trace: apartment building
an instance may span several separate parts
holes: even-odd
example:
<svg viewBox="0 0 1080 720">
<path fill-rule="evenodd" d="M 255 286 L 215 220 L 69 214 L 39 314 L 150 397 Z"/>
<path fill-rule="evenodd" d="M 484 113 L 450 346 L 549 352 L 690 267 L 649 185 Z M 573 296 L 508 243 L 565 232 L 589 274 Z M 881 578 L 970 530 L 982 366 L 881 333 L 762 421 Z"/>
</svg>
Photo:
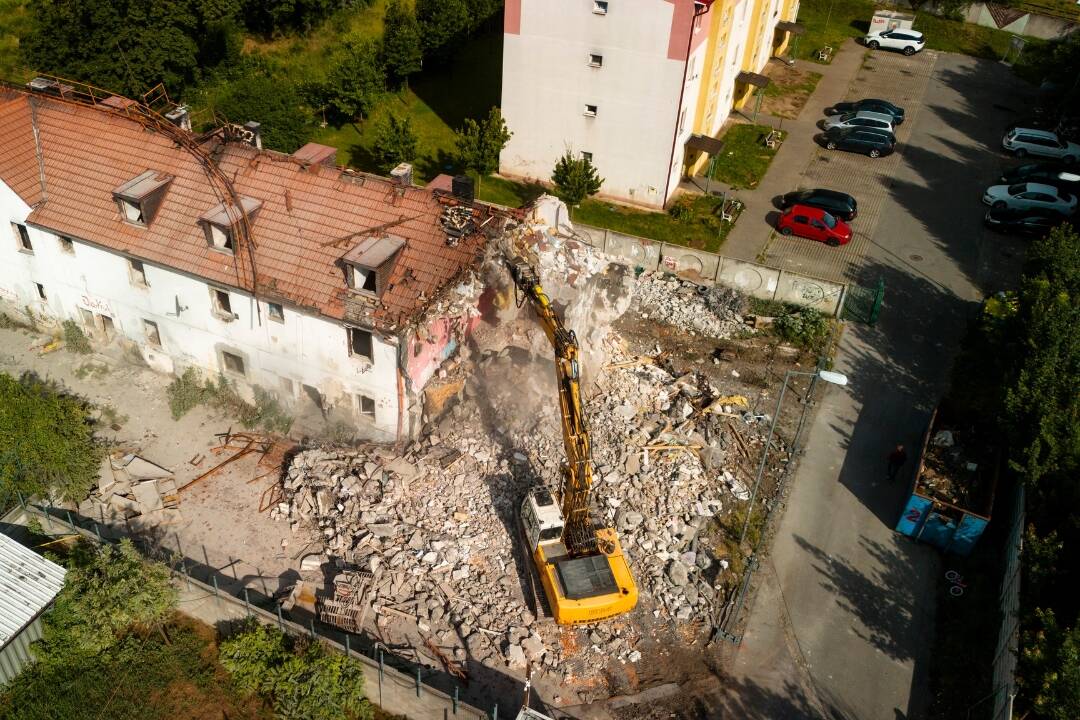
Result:
<svg viewBox="0 0 1080 720">
<path fill-rule="evenodd" d="M 590 157 L 605 181 L 599 196 L 654 208 L 664 207 L 685 175 L 700 171 L 717 145 L 712 141 L 734 108 L 742 108 L 750 99 L 768 58 L 786 51 L 798 10 L 798 0 L 507 0 L 505 6 L 502 99 L 502 112 L 514 134 L 501 155 L 500 173 L 513 177 L 547 181 L 556 161 L 567 150 Z"/>
<path fill-rule="evenodd" d="M 460 203 L 449 194 L 413 187 L 407 177 L 397 181 L 333 167 L 332 148 L 306 147 L 291 156 L 261 149 L 254 124 L 237 133 L 224 129 L 200 136 L 162 122 L 163 117 L 132 101 L 115 98 L 100 102 L 54 85 L 51 92 L 0 90 L 0 271 L 0 311 L 52 324 L 75 320 L 97 344 L 134 346 L 153 369 L 178 374 L 191 365 L 211 376 L 222 373 L 250 396 L 256 385 L 288 402 L 314 402 L 323 409 L 348 409 L 366 436 L 381 439 L 409 436 L 419 427 L 421 390 L 477 319 L 473 277 L 484 241 L 478 230 L 482 209 Z"/>
</svg>

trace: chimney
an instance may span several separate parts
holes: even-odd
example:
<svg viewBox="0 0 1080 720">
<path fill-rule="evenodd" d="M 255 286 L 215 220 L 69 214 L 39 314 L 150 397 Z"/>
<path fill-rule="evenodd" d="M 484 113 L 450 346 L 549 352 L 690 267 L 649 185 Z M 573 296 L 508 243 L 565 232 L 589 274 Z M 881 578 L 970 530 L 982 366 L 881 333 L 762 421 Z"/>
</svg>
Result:
<svg viewBox="0 0 1080 720">
<path fill-rule="evenodd" d="M 189 107 L 186 105 L 179 105 L 166 113 L 165 118 L 174 125 L 186 131 L 191 131 L 191 124 Z"/>
<path fill-rule="evenodd" d="M 452 194 L 456 197 L 471 203 L 475 199 L 474 182 L 472 178 L 466 175 L 460 175 L 454 177 L 452 181 Z"/>
<path fill-rule="evenodd" d="M 243 125 L 244 135 L 244 140 L 258 149 L 262 150 L 261 129 L 261 123 L 254 121 L 248 121 Z"/>
<path fill-rule="evenodd" d="M 391 172 L 390 176 L 399 184 L 403 186 L 408 187 L 412 185 L 413 177 L 413 166 L 409 163 L 399 163 Z"/>
</svg>

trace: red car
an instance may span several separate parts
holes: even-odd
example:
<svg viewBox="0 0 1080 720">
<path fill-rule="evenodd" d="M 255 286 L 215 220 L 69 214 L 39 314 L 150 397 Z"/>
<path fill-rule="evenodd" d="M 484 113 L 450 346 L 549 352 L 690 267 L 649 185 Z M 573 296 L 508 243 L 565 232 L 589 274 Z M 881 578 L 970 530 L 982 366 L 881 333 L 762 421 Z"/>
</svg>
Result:
<svg viewBox="0 0 1080 720">
<path fill-rule="evenodd" d="M 852 230 L 848 224 L 824 210 L 797 203 L 784 211 L 777 221 L 777 231 L 786 236 L 795 235 L 818 241 L 834 247 L 848 243 L 852 237 Z"/>
</svg>

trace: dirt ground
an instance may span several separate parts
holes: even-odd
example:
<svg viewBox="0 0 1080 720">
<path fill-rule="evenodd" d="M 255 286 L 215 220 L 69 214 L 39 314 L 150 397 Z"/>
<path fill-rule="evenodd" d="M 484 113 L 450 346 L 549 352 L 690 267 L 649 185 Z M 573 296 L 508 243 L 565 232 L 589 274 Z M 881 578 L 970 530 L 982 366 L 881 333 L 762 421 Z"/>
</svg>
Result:
<svg viewBox="0 0 1080 720">
<path fill-rule="evenodd" d="M 764 72 L 770 79 L 770 85 L 765 89 L 761 107 L 761 111 L 781 118 L 796 119 L 799 115 L 822 76 L 820 73 L 798 69 L 778 60 L 772 60 L 766 66 Z"/>
</svg>

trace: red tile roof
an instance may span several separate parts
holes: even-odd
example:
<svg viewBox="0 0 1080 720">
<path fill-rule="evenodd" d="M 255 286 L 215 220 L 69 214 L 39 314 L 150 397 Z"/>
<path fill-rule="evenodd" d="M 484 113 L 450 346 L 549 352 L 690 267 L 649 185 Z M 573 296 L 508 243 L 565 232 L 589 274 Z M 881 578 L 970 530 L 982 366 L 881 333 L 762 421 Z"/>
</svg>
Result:
<svg viewBox="0 0 1080 720">
<path fill-rule="evenodd" d="M 151 262 L 233 287 L 251 289 L 246 259 L 210 249 L 198 218 L 222 202 L 197 157 L 166 135 L 108 110 L 22 94 L 0 99 L 0 177 L 34 208 L 29 222 Z M 364 315 L 379 329 L 391 330 L 418 316 L 437 294 L 467 268 L 477 265 L 484 240 L 478 233 L 449 248 L 440 220 L 445 205 L 430 190 L 400 187 L 391 180 L 313 164 L 237 142 L 226 143 L 215 137 L 203 144 L 240 195 L 262 202 L 250 223 L 258 295 L 287 301 L 334 318 L 356 320 L 355 303 L 345 306 L 349 293 L 339 259 L 367 237 L 389 233 L 406 241 L 377 306 Z M 112 191 L 149 169 L 174 176 L 149 229 L 123 222 Z M 29 102 L 34 102 L 45 168 L 45 203 L 40 191 Z"/>
<path fill-rule="evenodd" d="M 30 105 L 25 100 L 19 101 L 19 97 L 6 97 L 0 93 L 0 178 L 29 205 L 33 206 L 41 200 L 41 191 L 39 167 L 33 131 Z"/>
</svg>

